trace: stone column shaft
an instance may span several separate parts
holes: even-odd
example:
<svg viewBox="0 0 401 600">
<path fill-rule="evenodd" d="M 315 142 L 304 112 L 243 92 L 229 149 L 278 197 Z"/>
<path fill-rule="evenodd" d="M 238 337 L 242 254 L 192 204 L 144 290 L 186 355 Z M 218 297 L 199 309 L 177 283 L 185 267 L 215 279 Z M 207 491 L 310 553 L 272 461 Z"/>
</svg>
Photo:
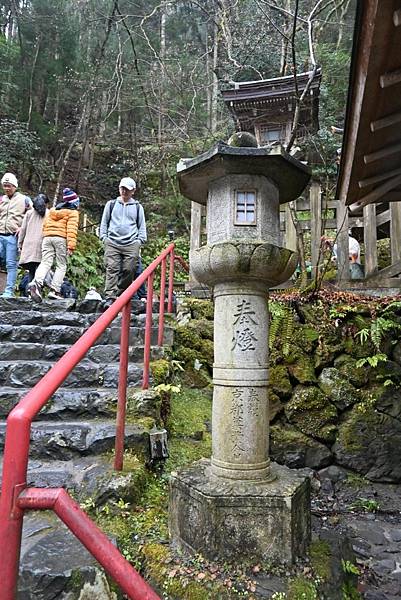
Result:
<svg viewBox="0 0 401 600">
<path fill-rule="evenodd" d="M 213 380 L 214 386 L 212 426 L 213 431 L 211 470 L 214 475 L 231 479 L 250 480 L 268 479 L 269 475 L 269 416 L 267 382 L 268 364 L 268 324 L 267 287 L 260 282 L 248 280 L 240 283 L 217 283 L 214 288 L 215 306 L 215 325 L 214 336 L 215 356 Z"/>
</svg>

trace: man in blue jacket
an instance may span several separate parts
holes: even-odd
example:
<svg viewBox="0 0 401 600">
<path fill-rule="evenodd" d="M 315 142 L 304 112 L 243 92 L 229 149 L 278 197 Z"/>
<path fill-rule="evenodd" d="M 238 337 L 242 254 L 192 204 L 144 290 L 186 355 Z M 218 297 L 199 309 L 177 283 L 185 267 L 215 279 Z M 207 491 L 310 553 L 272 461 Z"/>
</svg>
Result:
<svg viewBox="0 0 401 600">
<path fill-rule="evenodd" d="M 105 307 L 110 306 L 115 299 L 119 295 L 131 284 L 134 279 L 140 252 L 141 244 L 145 243 L 147 238 L 145 217 L 143 207 L 134 197 L 137 185 L 131 177 L 123 177 L 119 185 L 119 197 L 114 200 L 108 201 L 104 209 L 100 227 L 100 238 L 106 248 L 104 257 L 106 272 L 105 293 Z"/>
</svg>

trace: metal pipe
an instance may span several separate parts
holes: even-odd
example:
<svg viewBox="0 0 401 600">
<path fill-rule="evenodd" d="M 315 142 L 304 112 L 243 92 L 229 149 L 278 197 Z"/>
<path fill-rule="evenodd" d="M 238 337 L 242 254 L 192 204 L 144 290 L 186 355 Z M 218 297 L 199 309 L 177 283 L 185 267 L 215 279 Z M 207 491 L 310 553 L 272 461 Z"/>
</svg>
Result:
<svg viewBox="0 0 401 600">
<path fill-rule="evenodd" d="M 160 600 L 159 596 L 151 588 L 111 542 L 107 536 L 100 530 L 63 488 L 53 489 L 27 488 L 22 492 L 17 501 L 18 507 L 23 510 L 53 510 L 79 540 L 118 584 L 124 593 L 132 600 Z"/>
<path fill-rule="evenodd" d="M 165 304 L 165 298 L 166 276 L 166 258 L 164 258 L 161 265 L 161 280 L 160 287 L 159 310 L 159 314 L 158 337 L 158 346 L 162 346 L 164 338 L 164 326 Z"/>
<path fill-rule="evenodd" d="M 170 252 L 170 256 L 169 261 L 170 259 L 169 270 L 169 274 L 168 297 L 168 313 L 172 313 L 173 309 L 173 299 L 172 301 L 173 296 L 174 274 L 174 247 L 173 247 Z"/>
<path fill-rule="evenodd" d="M 87 352 L 149 276 L 174 248 L 174 242 L 166 248 L 96 321 L 83 335 L 17 405 L 8 415 L 4 452 L 1 496 L 0 501 L 0 548 L 8 548 L 0 563 L 1 600 L 14 600 L 17 586 L 19 559 L 23 518 L 23 514 L 15 503 L 20 491 L 26 487 L 27 470 L 31 424 L 33 419 L 84 356 Z"/>
<path fill-rule="evenodd" d="M 151 273 L 148 279 L 146 316 L 145 329 L 144 352 L 144 359 L 143 378 L 142 389 L 148 389 L 149 385 L 150 358 L 151 340 L 152 331 L 153 309 L 153 273 Z"/>
<path fill-rule="evenodd" d="M 120 347 L 120 355 L 119 376 L 117 409 L 115 447 L 114 469 L 118 471 L 122 471 L 123 465 L 124 444 L 125 430 L 126 400 L 129 353 L 130 323 L 131 319 L 131 302 L 129 301 L 124 307 L 122 311 L 121 336 Z"/>
</svg>

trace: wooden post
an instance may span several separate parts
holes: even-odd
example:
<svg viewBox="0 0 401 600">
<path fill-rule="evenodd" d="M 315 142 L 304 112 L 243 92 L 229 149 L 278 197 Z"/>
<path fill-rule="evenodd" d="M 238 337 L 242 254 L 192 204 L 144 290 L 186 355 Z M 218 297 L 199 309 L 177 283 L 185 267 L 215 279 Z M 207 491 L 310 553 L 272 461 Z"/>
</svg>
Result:
<svg viewBox="0 0 401 600">
<path fill-rule="evenodd" d="M 297 238 L 296 229 L 292 219 L 289 205 L 288 202 L 285 206 L 285 247 L 290 250 L 297 251 Z M 296 207 L 296 201 L 294 201 L 295 209 Z"/>
<path fill-rule="evenodd" d="M 318 270 L 320 253 L 322 230 L 322 218 L 321 195 L 321 191 L 320 184 L 314 180 L 311 185 L 309 194 L 310 198 L 310 212 L 311 234 L 311 251 L 312 273 L 312 279 L 314 279 Z"/>
<path fill-rule="evenodd" d="M 376 217 L 376 205 L 373 203 L 367 205 L 363 208 L 364 224 L 364 233 L 365 255 L 365 278 L 376 273 L 378 269 L 377 256 L 377 240 Z"/>
<path fill-rule="evenodd" d="M 191 221 L 190 244 L 190 251 L 200 248 L 201 244 L 201 235 L 202 213 L 202 205 L 195 202 L 191 202 Z M 190 282 L 196 281 L 192 274 L 191 266 L 190 264 L 189 278 Z"/>
<path fill-rule="evenodd" d="M 348 225 L 349 227 L 348 218 L 348 207 L 339 199 L 336 210 L 337 228 L 337 279 L 340 281 L 346 281 L 350 280 L 349 257 L 349 244 Z"/>
<path fill-rule="evenodd" d="M 390 232 L 391 254 L 391 262 L 394 263 L 401 260 L 401 202 L 390 202 Z"/>
</svg>

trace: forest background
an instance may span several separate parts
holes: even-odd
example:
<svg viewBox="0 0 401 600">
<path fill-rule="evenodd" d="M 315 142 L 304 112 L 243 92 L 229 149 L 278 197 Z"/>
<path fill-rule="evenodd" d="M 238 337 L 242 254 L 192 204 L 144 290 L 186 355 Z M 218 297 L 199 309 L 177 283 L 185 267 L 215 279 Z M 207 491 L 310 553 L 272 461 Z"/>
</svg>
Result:
<svg viewBox="0 0 401 600">
<path fill-rule="evenodd" d="M 220 97 L 220 91 L 232 86 L 232 82 L 264 79 L 303 72 L 321 66 L 322 76 L 318 132 L 307 135 L 302 144 L 315 156 L 314 177 L 322 180 L 325 196 L 334 197 L 336 173 L 336 150 L 341 144 L 341 137 L 331 131 L 332 126 L 343 127 L 353 29 L 355 0 L 13 0 L 0 3 L 0 171 L 13 171 L 18 175 L 21 189 L 32 196 L 43 190 L 54 199 L 65 185 L 79 192 L 83 208 L 94 224 L 99 222 L 105 201 L 116 196 L 120 177 L 130 175 L 138 181 L 138 197 L 146 211 L 150 241 L 145 252 L 145 264 L 167 243 L 167 230 L 173 228 L 178 236 L 180 254 L 187 252 L 190 223 L 190 203 L 179 194 L 175 177 L 176 162 L 182 157 L 193 156 L 207 149 L 218 139 L 226 140 L 234 130 L 234 124 Z M 90 283 L 100 285 L 101 249 L 94 240 L 81 236 L 81 249 L 72 262 L 77 278 L 85 270 Z"/>
</svg>

